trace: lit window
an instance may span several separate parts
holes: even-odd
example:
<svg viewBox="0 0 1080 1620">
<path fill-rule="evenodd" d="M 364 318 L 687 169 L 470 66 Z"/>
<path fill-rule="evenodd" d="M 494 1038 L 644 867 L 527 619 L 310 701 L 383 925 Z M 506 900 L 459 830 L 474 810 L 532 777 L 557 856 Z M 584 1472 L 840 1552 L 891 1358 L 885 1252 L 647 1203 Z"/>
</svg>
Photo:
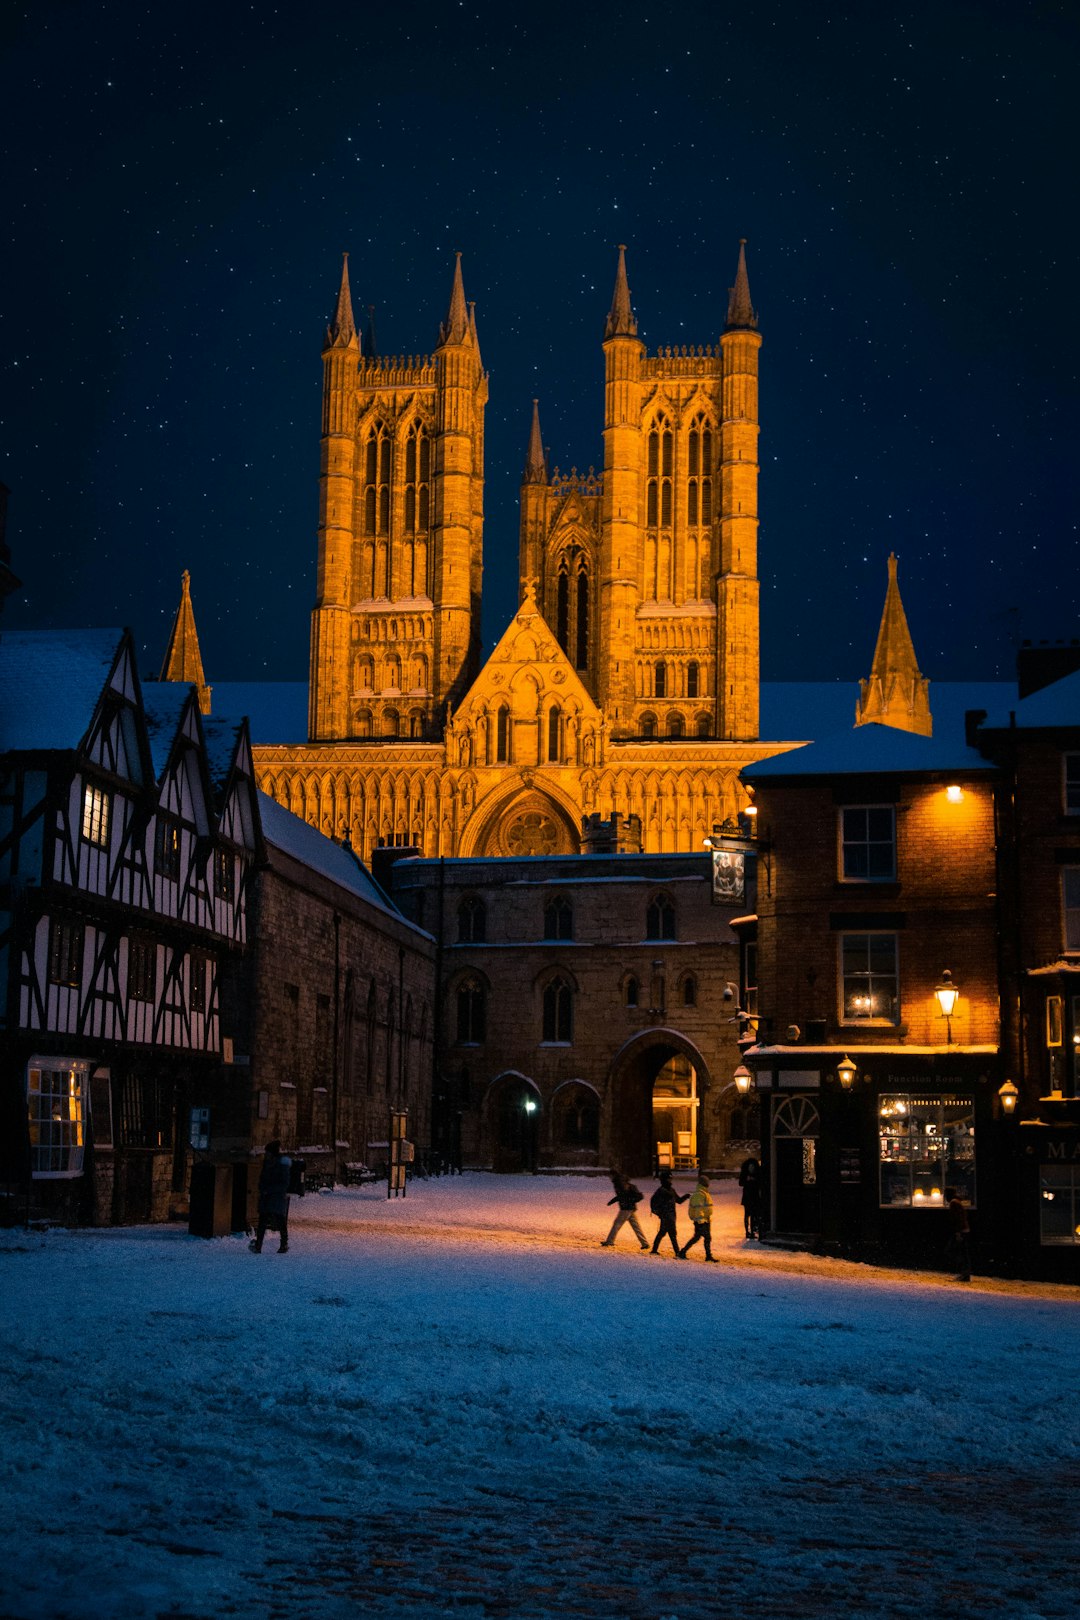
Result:
<svg viewBox="0 0 1080 1620">
<path fill-rule="evenodd" d="M 1063 932 L 1065 950 L 1071 952 L 1080 951 L 1080 867 L 1065 867 L 1062 871 Z"/>
<path fill-rule="evenodd" d="M 896 876 L 895 838 L 895 812 L 892 806 L 859 806 L 843 808 L 840 812 L 841 874 L 846 881 L 890 881 Z"/>
<path fill-rule="evenodd" d="M 83 1169 L 85 1089 L 89 1065 L 85 1062 L 51 1058 L 43 1062 L 32 1058 L 27 1073 L 27 1104 L 32 1176 L 37 1179 L 72 1177 L 80 1175 Z"/>
<path fill-rule="evenodd" d="M 652 900 L 647 908 L 646 925 L 646 939 L 650 941 L 661 940 L 672 940 L 676 938 L 675 911 L 673 903 L 665 895 Z"/>
<path fill-rule="evenodd" d="M 893 933 L 843 934 L 840 941 L 842 972 L 842 1018 L 844 1022 L 874 1022 L 897 1023 L 899 1014 L 898 983 L 898 937 Z"/>
<path fill-rule="evenodd" d="M 943 1209 L 946 1187 L 955 1187 L 962 1202 L 975 1204 L 975 1134 L 973 1098 L 960 1095 L 882 1095 L 879 1100 L 879 1142 L 880 1200 L 882 1207 Z"/>
<path fill-rule="evenodd" d="M 180 873 L 181 838 L 179 822 L 173 817 L 160 812 L 157 821 L 155 860 L 156 869 L 159 874 L 167 879 L 174 881 L 178 880 Z"/>
<path fill-rule="evenodd" d="M 214 856 L 214 890 L 217 898 L 226 902 L 233 902 L 235 887 L 234 860 L 231 850 L 217 849 Z"/>
<path fill-rule="evenodd" d="M 1039 1184 L 1040 1206 L 1040 1241 L 1043 1246 L 1080 1245 L 1080 1168 L 1074 1165 L 1048 1165 L 1041 1166 Z"/>
<path fill-rule="evenodd" d="M 572 1039 L 572 992 L 569 983 L 561 977 L 556 977 L 547 984 L 543 996 L 543 1042 L 548 1043 L 569 1044 Z"/>
<path fill-rule="evenodd" d="M 82 837 L 84 841 L 99 848 L 106 848 L 108 844 L 110 811 L 110 796 L 107 791 L 90 782 L 84 783 L 82 811 Z"/>
</svg>

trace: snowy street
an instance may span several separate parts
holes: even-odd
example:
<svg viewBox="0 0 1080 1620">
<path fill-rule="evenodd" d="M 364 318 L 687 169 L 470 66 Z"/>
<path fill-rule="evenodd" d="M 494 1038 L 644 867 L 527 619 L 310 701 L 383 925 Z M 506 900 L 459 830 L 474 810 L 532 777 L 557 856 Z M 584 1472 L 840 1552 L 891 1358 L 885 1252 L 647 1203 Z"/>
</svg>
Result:
<svg viewBox="0 0 1080 1620">
<path fill-rule="evenodd" d="M 5 1489 L 0 1610 L 5 1616 L 270 1617 L 421 1616 L 693 1620 L 708 1616 L 1074 1617 L 1080 1609 L 1080 1459 L 1076 1397 L 1080 1316 L 1075 1290 L 882 1271 L 744 1245 L 735 1186 L 714 1181 L 718 1266 L 642 1255 L 628 1226 L 606 1253 L 609 1185 L 602 1179 L 474 1175 L 412 1184 L 406 1200 L 387 1201 L 383 1185 L 294 1199 L 289 1255 L 252 1255 L 241 1237 L 202 1242 L 179 1227 L 0 1233 Z"/>
</svg>

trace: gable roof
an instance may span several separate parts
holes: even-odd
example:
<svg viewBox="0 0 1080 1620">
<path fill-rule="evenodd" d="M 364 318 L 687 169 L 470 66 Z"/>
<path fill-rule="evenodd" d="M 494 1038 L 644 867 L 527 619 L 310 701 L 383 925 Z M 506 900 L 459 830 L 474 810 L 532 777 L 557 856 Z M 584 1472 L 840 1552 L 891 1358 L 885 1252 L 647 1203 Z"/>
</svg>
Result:
<svg viewBox="0 0 1080 1620">
<path fill-rule="evenodd" d="M 965 742 L 962 728 L 929 737 L 878 723 L 867 723 L 746 767 L 740 775 L 750 783 L 760 779 L 839 775 L 949 773 L 967 774 L 994 771 L 994 765 Z"/>
<path fill-rule="evenodd" d="M 259 790 L 257 799 L 264 840 L 298 862 L 403 922 L 407 922 L 367 869 L 351 851 L 336 843 Z"/>
<path fill-rule="evenodd" d="M 126 632 L 119 629 L 71 629 L 50 631 L 4 631 L 0 638 L 0 751 L 34 751 L 77 749 L 91 724 L 96 706 L 115 662 Z"/>
<path fill-rule="evenodd" d="M 148 682 L 143 685 L 143 704 L 151 750 L 152 765 L 155 778 L 159 783 L 166 767 L 185 708 L 191 699 L 192 687 L 186 684 L 156 683 Z"/>
<path fill-rule="evenodd" d="M 1080 670 L 1030 694 L 1022 700 L 1012 699 L 1008 708 L 991 708 L 981 730 L 1030 729 L 1043 729 L 1080 726 Z"/>
<path fill-rule="evenodd" d="M 526 672 L 530 682 L 538 679 L 545 695 L 556 698 L 561 706 L 577 707 L 581 714 L 599 724 L 601 719 L 600 711 L 541 613 L 530 583 L 519 607 L 454 714 L 454 723 L 469 716 L 474 709 L 485 707 L 494 697 L 504 695 L 512 702 L 516 670 Z"/>
</svg>

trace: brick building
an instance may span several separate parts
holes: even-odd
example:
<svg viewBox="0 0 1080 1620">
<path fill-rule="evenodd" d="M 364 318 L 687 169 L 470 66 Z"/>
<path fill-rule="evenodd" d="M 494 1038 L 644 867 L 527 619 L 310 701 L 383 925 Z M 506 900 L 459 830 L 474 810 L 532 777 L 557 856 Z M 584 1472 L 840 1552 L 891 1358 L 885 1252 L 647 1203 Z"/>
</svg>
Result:
<svg viewBox="0 0 1080 1620">
<path fill-rule="evenodd" d="M 623 852 L 574 856 L 397 861 L 392 868 L 393 895 L 403 909 L 439 938 L 439 1023 L 434 1140 L 451 1159 L 500 1169 L 621 1165 L 640 1174 L 667 1160 L 683 1168 L 719 1163 L 730 1141 L 757 1133 L 730 1080 L 738 1059 L 733 996 L 724 990 L 738 979 L 738 944 L 729 922 L 733 908 L 714 902 L 711 861 L 707 854 L 659 856 Z"/>
</svg>

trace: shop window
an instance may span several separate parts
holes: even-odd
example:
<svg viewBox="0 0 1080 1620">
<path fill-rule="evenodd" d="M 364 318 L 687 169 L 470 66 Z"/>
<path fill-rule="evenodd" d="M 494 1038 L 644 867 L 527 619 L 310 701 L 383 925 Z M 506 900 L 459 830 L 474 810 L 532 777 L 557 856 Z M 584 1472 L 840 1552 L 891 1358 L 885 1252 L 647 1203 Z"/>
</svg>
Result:
<svg viewBox="0 0 1080 1620">
<path fill-rule="evenodd" d="M 897 936 L 891 933 L 843 934 L 840 941 L 842 988 L 842 1019 L 844 1023 L 857 1022 L 896 1023 L 899 1017 Z"/>
<path fill-rule="evenodd" d="M 54 1058 L 43 1060 L 32 1058 L 27 1071 L 27 1107 L 32 1177 L 36 1179 L 69 1178 L 81 1175 L 83 1168 L 86 1087 L 89 1065 L 85 1062 Z"/>
<path fill-rule="evenodd" d="M 81 984 L 84 935 L 83 924 L 65 922 L 53 919 L 50 929 L 49 954 L 49 983 L 76 988 Z"/>
<path fill-rule="evenodd" d="M 568 982 L 558 975 L 548 983 L 543 992 L 543 1042 L 548 1043 L 569 1044 L 572 1040 L 572 990 Z"/>
<path fill-rule="evenodd" d="M 91 782 L 85 782 L 83 792 L 81 833 L 84 841 L 98 848 L 106 848 L 108 844 L 111 802 L 109 792 Z"/>
<path fill-rule="evenodd" d="M 485 1037 L 485 997 L 482 985 L 474 978 L 461 983 L 457 991 L 457 1040 L 459 1044 L 476 1045 L 483 1044 Z"/>
<path fill-rule="evenodd" d="M 665 896 L 660 896 L 650 902 L 647 909 L 646 922 L 646 939 L 650 941 L 671 940 L 676 939 L 675 909 L 671 900 Z"/>
<path fill-rule="evenodd" d="M 544 909 L 544 940 L 571 940 L 573 936 L 573 915 L 570 903 L 567 899 L 560 897 L 551 901 Z"/>
<path fill-rule="evenodd" d="M 1045 1246 L 1080 1245 L 1080 1167 L 1073 1165 L 1044 1165 L 1040 1171 L 1040 1243 Z"/>
<path fill-rule="evenodd" d="M 469 896 L 460 903 L 458 910 L 458 943 L 483 943 L 486 939 L 486 909 L 483 901 L 478 896 Z"/>
<path fill-rule="evenodd" d="M 1062 896 L 1064 949 L 1069 952 L 1080 952 L 1080 867 L 1064 867 L 1062 871 Z"/>
<path fill-rule="evenodd" d="M 1063 765 L 1064 809 L 1067 814 L 1080 814 L 1080 753 L 1069 753 L 1064 756 Z"/>
<path fill-rule="evenodd" d="M 892 806 L 854 806 L 840 809 L 841 877 L 845 880 L 869 882 L 891 881 L 896 877 L 895 812 Z"/>
<path fill-rule="evenodd" d="M 962 1201 L 975 1206 L 975 1135 L 973 1098 L 961 1095 L 933 1095 L 889 1094 L 879 1097 L 880 1203 L 885 1208 L 942 1209 L 945 1205 L 945 1188 L 954 1186 Z"/>
</svg>

